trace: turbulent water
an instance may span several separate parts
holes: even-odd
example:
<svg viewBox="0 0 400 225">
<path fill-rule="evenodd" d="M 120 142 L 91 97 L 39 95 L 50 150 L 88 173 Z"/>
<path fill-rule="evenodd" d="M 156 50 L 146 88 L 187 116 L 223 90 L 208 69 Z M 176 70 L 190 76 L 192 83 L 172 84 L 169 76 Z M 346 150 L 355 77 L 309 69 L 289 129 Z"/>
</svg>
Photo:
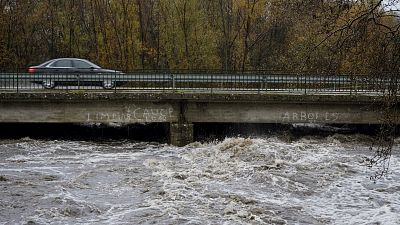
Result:
<svg viewBox="0 0 400 225">
<path fill-rule="evenodd" d="M 155 143 L 137 143 L 130 141 L 110 141 L 106 142 L 33 140 L 28 138 L 17 140 L 0 140 L 0 224 L 386 224 L 400 224 L 400 167 L 399 154 L 400 138 L 396 142 L 389 175 L 375 183 L 368 179 L 374 172 L 365 165 L 370 154 L 368 138 L 360 135 L 336 135 L 325 137 L 307 137 L 291 142 L 287 142 L 274 137 L 252 138 L 229 138 L 215 143 L 197 143 L 181 148 Z"/>
</svg>

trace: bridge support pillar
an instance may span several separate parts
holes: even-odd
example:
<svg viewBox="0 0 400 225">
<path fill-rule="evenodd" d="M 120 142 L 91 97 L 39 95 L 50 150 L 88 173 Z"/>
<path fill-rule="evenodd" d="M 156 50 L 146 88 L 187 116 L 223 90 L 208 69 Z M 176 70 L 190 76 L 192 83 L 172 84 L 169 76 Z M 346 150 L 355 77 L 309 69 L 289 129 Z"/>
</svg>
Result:
<svg viewBox="0 0 400 225">
<path fill-rule="evenodd" d="M 194 132 L 193 124 L 191 123 L 171 123 L 170 126 L 170 143 L 175 146 L 182 147 L 193 142 L 194 140 L 193 134 Z"/>
</svg>

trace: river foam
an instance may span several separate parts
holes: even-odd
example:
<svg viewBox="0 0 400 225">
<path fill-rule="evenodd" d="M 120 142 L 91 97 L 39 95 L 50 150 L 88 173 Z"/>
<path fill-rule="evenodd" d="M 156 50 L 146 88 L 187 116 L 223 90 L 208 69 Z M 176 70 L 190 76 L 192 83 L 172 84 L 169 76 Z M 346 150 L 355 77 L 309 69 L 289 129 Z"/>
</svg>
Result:
<svg viewBox="0 0 400 225">
<path fill-rule="evenodd" d="M 181 148 L 163 144 L 123 141 L 96 142 L 80 141 L 45 141 L 26 138 L 19 140 L 4 140 L 0 142 L 0 189 L 0 224 L 74 224 L 78 223 L 93 224 L 275 224 L 400 224 L 400 188 L 399 139 L 397 139 L 391 162 L 390 174 L 375 183 L 368 178 L 375 172 L 368 168 L 366 161 L 373 154 L 369 148 L 370 138 L 360 135 L 332 135 L 327 137 L 305 137 L 290 143 L 275 137 L 253 138 L 227 138 L 220 142 L 202 143 L 197 142 Z"/>
</svg>

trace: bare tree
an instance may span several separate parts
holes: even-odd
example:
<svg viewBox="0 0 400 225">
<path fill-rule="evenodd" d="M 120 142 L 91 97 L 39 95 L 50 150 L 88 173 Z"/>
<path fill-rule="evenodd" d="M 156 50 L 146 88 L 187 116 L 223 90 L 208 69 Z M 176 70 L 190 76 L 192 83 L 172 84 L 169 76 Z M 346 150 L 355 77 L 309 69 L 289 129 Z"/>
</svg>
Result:
<svg viewBox="0 0 400 225">
<path fill-rule="evenodd" d="M 399 122 L 399 105 L 400 53 L 400 17 L 399 10 L 394 7 L 399 4 L 398 0 L 387 1 L 380 0 L 376 1 L 336 1 L 338 18 L 339 14 L 347 16 L 345 22 L 341 25 L 334 28 L 321 42 L 316 45 L 316 48 L 320 47 L 333 39 L 333 47 L 338 50 L 349 49 L 359 43 L 361 39 L 367 38 L 369 34 L 374 33 L 376 48 L 372 55 L 366 55 L 369 57 L 368 80 L 376 82 L 379 90 L 383 90 L 382 95 L 375 103 L 381 115 L 381 122 L 380 131 L 371 149 L 375 151 L 374 156 L 369 159 L 369 166 L 376 169 L 370 179 L 375 181 L 386 175 L 388 171 L 392 152 L 396 135 L 396 127 Z M 358 10 L 357 13 L 353 13 L 356 6 Z M 338 21 L 332 21 L 333 24 Z M 364 42 L 369 40 L 363 40 Z"/>
</svg>

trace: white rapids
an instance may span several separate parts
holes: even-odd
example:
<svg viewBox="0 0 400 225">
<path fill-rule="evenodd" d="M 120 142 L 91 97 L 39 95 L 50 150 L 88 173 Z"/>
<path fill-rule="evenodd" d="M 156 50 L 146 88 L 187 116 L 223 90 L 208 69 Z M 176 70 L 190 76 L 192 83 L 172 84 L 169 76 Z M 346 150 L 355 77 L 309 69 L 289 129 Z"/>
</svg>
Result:
<svg viewBox="0 0 400 225">
<path fill-rule="evenodd" d="M 367 159 L 371 156 L 369 138 L 361 135 L 336 135 L 325 137 L 305 137 L 297 141 L 287 142 L 274 137 L 252 138 L 230 138 L 214 143 L 194 143 L 182 148 L 156 143 L 140 143 L 128 141 L 92 142 L 82 141 L 50 141 L 26 139 L 0 141 L 0 224 L 386 224 L 400 224 L 400 168 L 399 153 L 400 139 L 396 141 L 389 174 L 375 183 L 369 179 L 375 171 L 367 167 Z"/>
</svg>

